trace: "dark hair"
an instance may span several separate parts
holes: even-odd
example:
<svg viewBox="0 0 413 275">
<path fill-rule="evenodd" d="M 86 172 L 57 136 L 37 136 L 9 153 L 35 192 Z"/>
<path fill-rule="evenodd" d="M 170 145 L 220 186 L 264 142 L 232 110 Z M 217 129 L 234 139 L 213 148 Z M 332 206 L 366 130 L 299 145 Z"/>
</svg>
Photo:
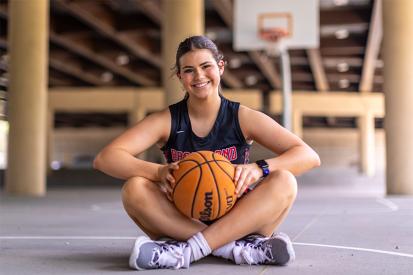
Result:
<svg viewBox="0 0 413 275">
<path fill-rule="evenodd" d="M 215 43 L 205 36 L 190 36 L 181 42 L 178 47 L 176 55 L 176 60 L 174 68 L 175 73 L 179 73 L 180 71 L 180 67 L 179 60 L 182 56 L 191 51 L 197 49 L 209 49 L 212 54 L 212 55 L 217 63 L 222 60 L 224 60 L 224 56 L 223 55 L 218 49 Z"/>
</svg>

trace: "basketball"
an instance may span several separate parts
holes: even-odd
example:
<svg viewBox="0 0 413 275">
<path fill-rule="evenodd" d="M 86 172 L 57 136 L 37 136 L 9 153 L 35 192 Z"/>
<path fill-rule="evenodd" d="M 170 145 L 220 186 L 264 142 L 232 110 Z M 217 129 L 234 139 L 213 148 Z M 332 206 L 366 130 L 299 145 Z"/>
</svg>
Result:
<svg viewBox="0 0 413 275">
<path fill-rule="evenodd" d="M 190 154 L 185 157 L 178 163 L 180 169 L 172 171 L 176 182 L 172 187 L 173 189 L 172 196 L 175 206 L 186 216 L 203 221 L 211 221 L 223 216 L 232 208 L 236 200 L 234 179 L 235 169 L 231 162 L 221 155 L 210 151 L 199 151 Z"/>
</svg>

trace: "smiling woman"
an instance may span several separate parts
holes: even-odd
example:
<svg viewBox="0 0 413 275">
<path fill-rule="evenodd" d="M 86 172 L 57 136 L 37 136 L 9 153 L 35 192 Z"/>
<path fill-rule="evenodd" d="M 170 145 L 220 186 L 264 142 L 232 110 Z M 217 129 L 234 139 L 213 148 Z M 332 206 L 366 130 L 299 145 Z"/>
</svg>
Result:
<svg viewBox="0 0 413 275">
<path fill-rule="evenodd" d="M 125 210 L 132 219 L 151 239 L 141 235 L 136 241 L 130 259 L 130 266 L 138 270 L 160 268 L 188 268 L 191 262 L 198 260 L 210 254 L 231 260 L 238 264 L 266 264 L 285 265 L 294 260 L 295 254 L 291 241 L 286 234 L 274 232 L 287 215 L 295 199 L 297 189 L 295 176 L 319 165 L 320 161 L 318 155 L 298 137 L 282 127 L 267 115 L 227 99 L 220 93 L 220 83 L 225 65 L 222 55 L 212 41 L 203 36 L 192 36 L 181 42 L 176 53 L 175 72 L 186 92 L 185 98 L 163 110 L 151 114 L 121 135 L 103 149 L 95 159 L 94 166 L 105 173 L 126 180 L 122 193 Z M 212 223 L 207 223 L 184 216 L 171 201 L 171 187 L 175 182 L 172 172 L 179 168 L 178 162 L 189 153 L 202 150 L 217 152 L 232 152 L 229 159 L 235 167 L 234 183 L 238 200 L 229 212 Z M 249 150 L 253 140 L 274 153 L 277 157 L 249 164 Z M 167 164 L 158 164 L 139 159 L 135 156 L 151 147 L 155 143 L 163 151 Z M 172 241 L 158 241 L 164 237 L 172 238 Z"/>
<path fill-rule="evenodd" d="M 176 56 L 176 61 L 174 69 L 177 76 L 179 78 L 187 93 L 197 88 L 209 88 L 210 91 L 221 90 L 220 84 L 221 76 L 223 73 L 225 64 L 223 55 L 212 41 L 203 36 L 193 36 L 183 41 L 178 48 Z"/>
</svg>

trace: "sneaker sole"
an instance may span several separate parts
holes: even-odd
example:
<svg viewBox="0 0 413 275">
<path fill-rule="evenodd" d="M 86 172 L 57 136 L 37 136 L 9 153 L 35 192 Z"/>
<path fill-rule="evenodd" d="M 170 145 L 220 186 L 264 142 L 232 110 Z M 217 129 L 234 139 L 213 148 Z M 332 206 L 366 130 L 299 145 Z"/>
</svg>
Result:
<svg viewBox="0 0 413 275">
<path fill-rule="evenodd" d="M 272 250 L 272 254 L 273 256 L 274 254 L 275 258 L 274 264 L 279 265 L 286 265 L 290 262 L 294 261 L 295 259 L 295 252 L 290 239 L 287 235 L 282 233 L 278 233 L 278 234 L 272 237 L 269 241 L 272 247 L 271 250 Z"/>
<path fill-rule="evenodd" d="M 151 241 L 148 237 L 144 236 L 141 236 L 136 239 L 136 240 L 133 247 L 133 250 L 129 259 L 129 266 L 134 269 L 139 270 L 146 270 L 142 268 L 140 268 L 136 263 L 137 258 L 138 260 L 139 254 L 139 248 L 144 244 Z"/>
</svg>

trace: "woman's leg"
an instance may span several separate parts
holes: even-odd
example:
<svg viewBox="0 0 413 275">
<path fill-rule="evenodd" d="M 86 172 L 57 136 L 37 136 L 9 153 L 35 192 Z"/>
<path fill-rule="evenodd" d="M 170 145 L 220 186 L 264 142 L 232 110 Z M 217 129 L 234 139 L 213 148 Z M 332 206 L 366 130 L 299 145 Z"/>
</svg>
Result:
<svg viewBox="0 0 413 275">
<path fill-rule="evenodd" d="M 207 226 L 201 222 L 190 219 L 179 212 L 173 204 L 168 200 L 163 192 L 162 193 L 157 184 L 145 178 L 139 177 L 135 177 L 128 180 L 124 185 L 122 191 L 122 199 L 125 210 L 135 223 L 152 239 L 158 239 L 162 237 L 170 237 L 176 240 L 187 240 L 195 234 L 205 229 Z"/>
<path fill-rule="evenodd" d="M 196 260 L 210 253 L 210 251 L 230 242 L 241 238 L 250 233 L 259 233 L 265 235 L 271 235 L 273 231 L 281 222 L 286 215 L 295 198 L 296 192 L 296 178 L 288 171 L 275 171 L 268 176 L 254 191 L 244 196 L 229 213 L 208 227 L 204 224 L 188 218 L 181 214 L 159 189 L 155 184 L 143 178 L 135 178 L 128 180 L 123 189 L 123 200 L 126 211 L 145 232 L 154 239 L 163 236 L 168 236 L 178 240 L 184 240 L 189 239 L 187 244 L 171 244 L 161 248 L 162 244 L 150 243 L 143 239 L 137 238 L 130 260 L 130 266 L 137 269 L 163 268 L 168 267 L 175 268 L 188 267 L 192 257 Z M 254 251 L 250 251 L 251 261 L 245 261 L 238 255 L 236 263 L 261 263 L 261 260 L 256 261 Z M 177 261 L 175 249 L 180 249 L 182 254 Z M 288 255 L 282 263 L 290 259 Z M 278 248 L 271 253 L 276 253 Z M 164 252 L 168 249 L 171 253 Z"/>
<path fill-rule="evenodd" d="M 211 248 L 215 249 L 231 241 L 239 239 L 251 233 L 257 233 L 268 237 L 280 224 L 286 216 L 294 201 L 297 192 L 296 179 L 290 172 L 283 170 L 278 170 L 273 172 L 266 178 L 251 192 L 247 194 L 237 202 L 231 211 L 207 228 L 205 224 L 188 218 L 179 212 L 160 190 L 156 184 L 144 178 L 138 177 L 129 179 L 125 184 L 122 191 L 123 203 L 126 211 L 139 227 L 153 239 L 168 236 L 177 240 L 186 240 L 198 232 L 202 231 Z"/>
<path fill-rule="evenodd" d="M 273 172 L 266 178 L 251 192 L 247 194 L 237 202 L 231 211 L 213 224 L 203 230 L 203 234 L 209 245 L 212 250 L 216 249 L 231 241 L 239 239 L 251 233 L 258 233 L 265 236 L 270 236 L 273 232 L 280 224 L 286 216 L 295 199 L 297 191 L 297 185 L 295 177 L 289 171 L 283 170 L 278 170 Z"/>
</svg>

